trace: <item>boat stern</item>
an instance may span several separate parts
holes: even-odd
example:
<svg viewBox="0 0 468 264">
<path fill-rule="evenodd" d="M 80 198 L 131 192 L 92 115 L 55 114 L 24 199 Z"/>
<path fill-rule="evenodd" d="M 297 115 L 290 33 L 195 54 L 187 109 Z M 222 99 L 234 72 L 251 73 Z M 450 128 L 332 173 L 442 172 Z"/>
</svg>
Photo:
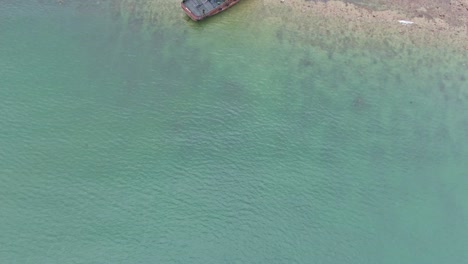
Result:
<svg viewBox="0 0 468 264">
<path fill-rule="evenodd" d="M 185 6 L 185 2 L 188 0 L 184 0 L 182 1 L 181 2 L 181 7 L 183 10 L 192 20 L 197 21 L 201 20 L 204 18 L 199 16 L 198 16 L 193 13 L 192 12 L 187 6 L 186 4 Z"/>
</svg>

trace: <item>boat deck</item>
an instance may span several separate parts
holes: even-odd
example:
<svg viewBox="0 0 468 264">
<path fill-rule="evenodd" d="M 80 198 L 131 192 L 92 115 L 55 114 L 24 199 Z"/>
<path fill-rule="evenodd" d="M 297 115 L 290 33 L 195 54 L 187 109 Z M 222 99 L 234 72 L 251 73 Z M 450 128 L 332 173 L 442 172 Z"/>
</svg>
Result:
<svg viewBox="0 0 468 264">
<path fill-rule="evenodd" d="M 203 16 L 208 14 L 219 6 L 223 4 L 225 0 L 185 0 L 183 3 L 194 15 L 198 17 Z"/>
</svg>

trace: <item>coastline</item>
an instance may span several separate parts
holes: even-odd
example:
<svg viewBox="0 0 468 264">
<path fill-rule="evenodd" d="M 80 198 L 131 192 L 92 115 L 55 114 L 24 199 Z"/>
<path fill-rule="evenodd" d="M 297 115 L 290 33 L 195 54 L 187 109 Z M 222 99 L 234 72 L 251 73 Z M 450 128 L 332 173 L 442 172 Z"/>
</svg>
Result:
<svg viewBox="0 0 468 264">
<path fill-rule="evenodd" d="M 252 0 L 244 1 L 228 12 L 210 19 L 204 27 L 211 27 L 218 23 L 242 25 L 261 32 L 278 30 L 286 32 L 282 35 L 292 34 L 296 37 L 303 38 L 306 43 L 337 49 L 350 47 L 361 48 L 382 49 L 407 47 L 445 49 L 466 53 L 468 49 L 468 0 L 452 0 L 448 3 L 441 0 L 432 1 L 428 0 L 396 0 L 388 1 L 378 0 L 354 1 L 302 0 Z M 167 2 L 156 0 L 144 0 L 140 1 L 130 0 L 117 0 L 110 2 L 114 15 L 124 17 L 129 24 L 144 25 L 149 29 L 158 23 L 158 28 L 165 25 L 186 27 L 184 19 L 186 15 L 179 9 L 178 0 Z M 268 28 L 254 29 L 264 22 L 270 26 Z M 190 27 L 198 27 L 200 23 L 189 24 Z M 411 24 L 400 23 L 399 21 L 411 21 Z"/>
<path fill-rule="evenodd" d="M 340 42 L 347 42 L 359 46 L 369 46 L 368 39 L 385 47 L 390 42 L 420 46 L 440 48 L 452 48 L 458 50 L 468 50 L 468 0 L 457 0 L 441 6 L 437 6 L 429 1 L 405 1 L 397 0 L 381 5 L 377 8 L 340 1 L 331 1 L 321 2 L 294 0 L 264 0 L 264 8 L 273 16 L 277 13 L 287 13 L 287 18 L 282 18 L 282 23 L 287 22 L 291 30 L 295 25 L 300 30 L 316 31 L 319 35 L 328 35 Z M 400 20 L 411 21 L 412 24 L 399 23 Z M 352 41 L 348 40 L 352 34 Z"/>
</svg>

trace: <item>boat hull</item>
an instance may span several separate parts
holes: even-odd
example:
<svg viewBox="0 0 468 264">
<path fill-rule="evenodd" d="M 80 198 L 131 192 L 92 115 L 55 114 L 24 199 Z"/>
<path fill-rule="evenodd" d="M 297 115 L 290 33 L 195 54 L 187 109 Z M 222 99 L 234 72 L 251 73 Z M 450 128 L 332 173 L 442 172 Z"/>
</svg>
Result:
<svg viewBox="0 0 468 264">
<path fill-rule="evenodd" d="M 239 2 L 241 0 L 226 0 L 222 3 L 214 7 L 210 0 L 205 0 L 205 3 L 210 3 L 209 7 L 205 9 L 206 6 L 202 3 L 195 5 L 192 2 L 195 0 L 185 0 L 181 2 L 181 6 L 183 10 L 191 19 L 195 21 L 199 21 L 204 19 L 215 15 L 224 11 L 228 9 Z"/>
</svg>

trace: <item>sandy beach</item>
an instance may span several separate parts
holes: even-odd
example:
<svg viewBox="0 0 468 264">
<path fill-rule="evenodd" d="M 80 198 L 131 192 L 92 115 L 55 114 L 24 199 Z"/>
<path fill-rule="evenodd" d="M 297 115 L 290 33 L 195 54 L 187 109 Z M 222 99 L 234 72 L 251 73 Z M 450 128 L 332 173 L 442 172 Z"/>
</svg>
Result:
<svg viewBox="0 0 468 264">
<path fill-rule="evenodd" d="M 272 14 L 283 8 L 288 14 L 286 22 L 292 22 L 290 26 L 298 25 L 303 31 L 305 26 L 313 30 L 338 38 L 345 38 L 341 41 L 349 42 L 348 30 L 353 32 L 353 43 L 367 45 L 366 39 L 370 38 L 378 42 L 396 42 L 409 44 L 460 49 L 468 50 L 468 0 L 436 1 L 417 0 L 413 1 L 406 0 L 378 1 L 373 5 L 368 4 L 356 4 L 339 1 L 324 1 L 278 0 L 264 0 L 264 5 Z"/>
<path fill-rule="evenodd" d="M 343 43 L 359 46 L 368 46 L 370 40 L 373 46 L 396 44 L 411 45 L 462 50 L 468 50 L 468 0 L 394 0 L 390 1 L 376 0 L 329 1 L 325 0 L 244 0 L 233 9 L 238 11 L 227 11 L 231 14 L 242 17 L 243 23 L 253 23 L 266 19 L 270 20 L 272 25 L 292 31 L 304 32 L 316 36 L 329 36 L 328 40 L 336 44 Z M 180 9 L 178 0 L 171 1 L 162 5 L 158 0 L 118 0 L 110 2 L 116 14 L 127 17 L 130 23 L 137 21 L 146 21 L 150 24 L 161 24 L 162 19 L 171 24 L 187 23 L 184 19 L 185 15 Z M 103 5 L 106 0 L 91 3 L 83 2 L 87 5 Z M 66 0 L 59 3 L 68 3 Z"/>
<path fill-rule="evenodd" d="M 272 25 L 290 32 L 297 32 L 309 34 L 311 40 L 305 39 L 313 44 L 322 45 L 330 44 L 360 47 L 370 47 L 383 48 L 394 45 L 398 46 L 405 45 L 421 47 L 446 48 L 464 51 L 468 50 L 468 0 L 394 0 L 390 1 L 376 0 L 329 1 L 325 0 L 244 0 L 232 10 L 227 12 L 237 17 L 242 17 L 243 23 L 256 23 L 260 20 L 267 20 Z M 127 17 L 128 22 L 140 24 L 144 21 L 154 24 L 164 20 L 169 24 L 179 24 L 186 15 L 180 10 L 179 1 L 175 0 L 168 3 L 161 4 L 159 0 L 126 0 L 83 2 L 85 6 L 97 7 L 106 1 L 112 5 L 116 15 Z M 65 4 L 69 2 L 60 0 L 60 4 Z M 216 23 L 211 19 L 207 23 Z"/>
</svg>

